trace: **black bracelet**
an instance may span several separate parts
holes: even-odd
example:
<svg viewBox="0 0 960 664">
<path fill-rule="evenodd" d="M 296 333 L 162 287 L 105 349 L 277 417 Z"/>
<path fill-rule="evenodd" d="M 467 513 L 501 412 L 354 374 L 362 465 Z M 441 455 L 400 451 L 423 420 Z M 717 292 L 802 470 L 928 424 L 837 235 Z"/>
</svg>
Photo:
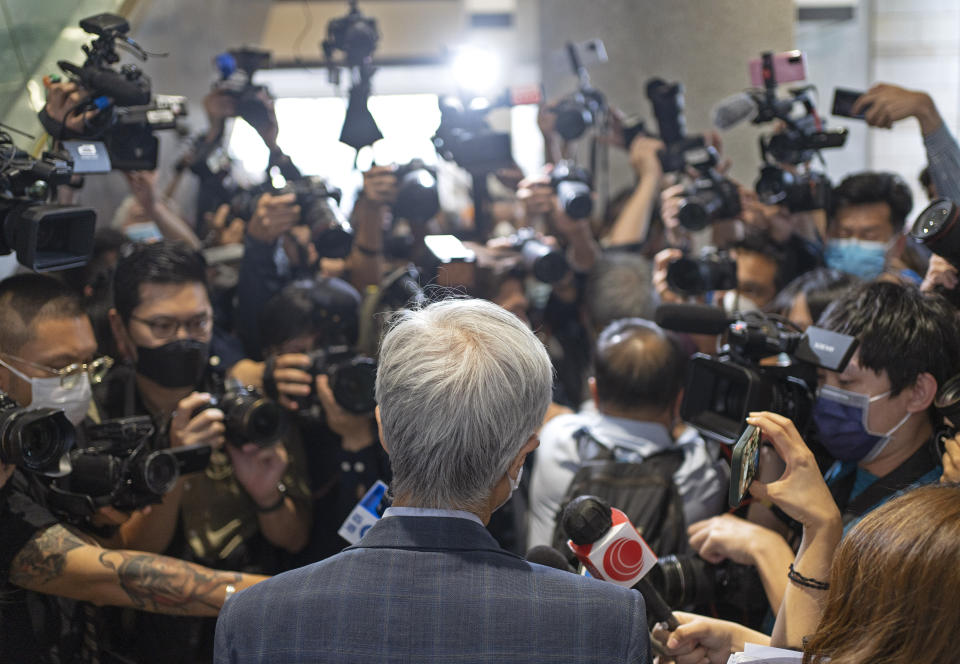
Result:
<svg viewBox="0 0 960 664">
<path fill-rule="evenodd" d="M 804 576 L 795 570 L 793 562 L 789 565 L 788 579 L 801 586 L 817 590 L 828 590 L 830 586 L 829 582 L 825 582 Z"/>
<path fill-rule="evenodd" d="M 281 482 L 276 485 L 280 495 L 279 499 L 274 503 L 265 507 L 258 506 L 255 502 L 255 508 L 258 513 L 268 513 L 276 511 L 280 509 L 284 506 L 287 494 L 287 490 L 284 484 Z"/>
</svg>

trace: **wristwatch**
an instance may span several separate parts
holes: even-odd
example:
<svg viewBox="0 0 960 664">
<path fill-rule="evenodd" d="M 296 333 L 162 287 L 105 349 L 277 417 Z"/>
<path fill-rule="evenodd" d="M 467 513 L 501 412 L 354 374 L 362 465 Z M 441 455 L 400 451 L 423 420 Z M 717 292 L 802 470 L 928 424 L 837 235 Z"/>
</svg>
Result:
<svg viewBox="0 0 960 664">
<path fill-rule="evenodd" d="M 287 493 L 287 489 L 283 482 L 278 482 L 277 489 L 280 495 L 277 501 L 270 505 L 263 507 L 255 503 L 255 508 L 258 513 L 267 513 L 276 511 L 280 509 L 284 506 Z"/>
</svg>

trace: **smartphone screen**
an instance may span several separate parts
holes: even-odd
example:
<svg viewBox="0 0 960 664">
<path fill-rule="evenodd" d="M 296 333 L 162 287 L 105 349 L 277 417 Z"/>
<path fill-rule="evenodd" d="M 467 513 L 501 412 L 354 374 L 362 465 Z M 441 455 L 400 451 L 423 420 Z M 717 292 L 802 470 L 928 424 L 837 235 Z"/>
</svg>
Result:
<svg viewBox="0 0 960 664">
<path fill-rule="evenodd" d="M 853 114 L 851 110 L 854 104 L 864 93 L 847 89 L 835 88 L 832 109 L 832 114 L 836 116 L 847 117 L 855 119 L 864 119 L 864 115 L 869 105 L 857 114 Z"/>
<path fill-rule="evenodd" d="M 773 59 L 773 71 L 775 79 L 778 84 L 805 80 L 806 76 L 805 69 L 805 56 L 802 51 L 796 50 L 774 54 Z M 755 87 L 764 87 L 762 68 L 762 57 L 749 61 L 749 71 L 751 79 L 751 85 Z"/>
<path fill-rule="evenodd" d="M 729 505 L 734 508 L 741 504 L 748 491 L 749 487 L 755 476 L 759 462 L 759 455 L 761 444 L 761 430 L 753 425 L 748 425 L 742 434 L 732 450 L 731 471 L 731 480 L 729 494 Z"/>
</svg>

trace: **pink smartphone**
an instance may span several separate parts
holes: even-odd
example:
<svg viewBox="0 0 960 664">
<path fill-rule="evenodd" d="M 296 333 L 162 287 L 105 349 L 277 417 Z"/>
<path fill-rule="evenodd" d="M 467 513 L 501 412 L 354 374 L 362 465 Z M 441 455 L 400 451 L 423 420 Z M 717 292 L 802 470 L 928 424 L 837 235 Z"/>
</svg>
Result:
<svg viewBox="0 0 960 664">
<path fill-rule="evenodd" d="M 803 52 L 798 50 L 777 53 L 773 57 L 773 67 L 775 80 L 778 84 L 804 80 L 806 76 L 805 67 L 805 56 Z M 762 68 L 762 57 L 749 61 L 749 71 L 751 79 L 751 85 L 755 87 L 764 87 Z"/>
</svg>

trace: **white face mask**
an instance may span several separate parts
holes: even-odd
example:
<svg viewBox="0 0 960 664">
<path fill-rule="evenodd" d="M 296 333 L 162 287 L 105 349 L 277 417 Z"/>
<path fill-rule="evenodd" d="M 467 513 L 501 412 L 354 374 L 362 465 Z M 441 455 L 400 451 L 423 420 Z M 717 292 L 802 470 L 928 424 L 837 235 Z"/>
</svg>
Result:
<svg viewBox="0 0 960 664">
<path fill-rule="evenodd" d="M 495 512 L 506 504 L 511 499 L 514 492 L 519 488 L 521 479 L 523 472 L 523 467 L 522 465 L 515 479 L 510 477 L 508 472 L 507 477 L 510 488 L 510 492 L 505 500 L 498 505 L 493 511 Z"/>
<path fill-rule="evenodd" d="M 31 385 L 31 399 L 30 408 L 50 408 L 63 410 L 66 417 L 73 425 L 79 425 L 87 414 L 92 396 L 92 392 L 88 374 L 84 371 L 78 378 L 75 384 L 69 388 L 61 387 L 61 377 L 39 378 L 29 377 L 0 359 L 0 364 L 8 369 L 17 376 Z"/>
<path fill-rule="evenodd" d="M 736 291 L 727 291 L 724 295 L 722 304 L 724 310 L 730 315 L 752 311 L 759 311 L 760 307 L 750 299 L 740 294 Z"/>
</svg>

